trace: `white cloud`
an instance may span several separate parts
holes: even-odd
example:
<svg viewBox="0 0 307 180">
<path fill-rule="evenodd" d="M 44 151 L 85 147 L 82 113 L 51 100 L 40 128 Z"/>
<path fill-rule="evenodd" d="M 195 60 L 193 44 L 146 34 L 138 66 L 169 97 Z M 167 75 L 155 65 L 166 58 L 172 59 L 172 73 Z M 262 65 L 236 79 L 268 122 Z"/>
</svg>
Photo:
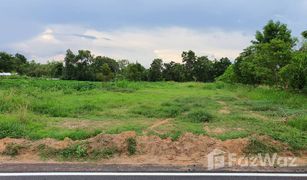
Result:
<svg viewBox="0 0 307 180">
<path fill-rule="evenodd" d="M 45 31 L 26 41 L 12 44 L 12 48 L 29 55 L 41 62 L 54 59 L 63 59 L 66 50 L 69 48 L 74 51 L 81 49 L 86 49 L 91 50 L 93 54 L 109 56 L 118 59 L 128 59 L 132 61 L 137 61 L 148 66 L 154 58 L 161 58 L 167 61 L 173 60 L 181 63 L 181 51 L 191 50 L 195 51 L 197 55 L 206 55 L 218 58 L 227 56 L 233 59 L 247 46 L 252 38 L 252 35 L 247 35 L 242 32 L 234 31 L 227 31 L 220 29 L 210 29 L 196 30 L 180 27 L 152 28 L 129 28 L 119 29 L 112 31 L 102 31 L 95 29 L 91 29 L 79 26 L 67 25 L 52 25 L 45 28 Z"/>
</svg>

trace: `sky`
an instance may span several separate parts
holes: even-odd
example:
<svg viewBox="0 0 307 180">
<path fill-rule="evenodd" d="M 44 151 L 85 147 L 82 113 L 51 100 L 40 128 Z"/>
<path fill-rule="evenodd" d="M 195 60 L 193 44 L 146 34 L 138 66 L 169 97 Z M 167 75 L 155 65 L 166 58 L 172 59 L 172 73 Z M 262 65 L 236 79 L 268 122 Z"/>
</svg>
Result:
<svg viewBox="0 0 307 180">
<path fill-rule="evenodd" d="M 117 59 L 126 59 L 148 66 L 154 58 L 163 58 L 166 62 L 171 61 L 181 62 L 181 51 L 194 50 L 198 56 L 205 55 L 214 58 L 228 57 L 232 59 L 236 58 L 243 49 L 249 45 L 256 31 L 261 29 L 270 19 L 277 20 L 287 24 L 292 31 L 293 35 L 299 37 L 300 33 L 307 29 L 307 0 L 0 0 L 0 51 L 5 51 L 13 54 L 18 52 L 25 55 L 28 59 L 43 63 L 54 60 L 63 60 L 67 48 L 76 52 L 80 49 L 87 49 L 96 55 L 107 56 Z"/>
</svg>

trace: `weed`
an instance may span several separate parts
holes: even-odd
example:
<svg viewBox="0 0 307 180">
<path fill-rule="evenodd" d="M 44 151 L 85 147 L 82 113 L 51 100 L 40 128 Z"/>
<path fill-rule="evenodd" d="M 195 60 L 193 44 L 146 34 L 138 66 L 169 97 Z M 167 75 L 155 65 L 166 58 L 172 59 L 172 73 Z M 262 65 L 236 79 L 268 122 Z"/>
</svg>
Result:
<svg viewBox="0 0 307 180">
<path fill-rule="evenodd" d="M 244 153 L 248 155 L 266 154 L 267 153 L 271 154 L 279 152 L 278 151 L 278 149 L 272 145 L 268 143 L 266 143 L 260 140 L 255 138 L 251 138 L 248 145 L 247 146 L 244 150 Z"/>
<path fill-rule="evenodd" d="M 219 135 L 216 135 L 216 137 L 222 140 L 222 141 L 230 139 L 234 139 L 247 137 L 249 134 L 248 132 L 244 131 L 229 131 L 231 132 L 227 132 Z"/>
<path fill-rule="evenodd" d="M 24 137 L 26 136 L 26 132 L 24 124 L 22 124 L 13 120 L 9 121 L 0 121 L 0 138 L 10 137 L 13 138 L 19 138 Z"/>
<path fill-rule="evenodd" d="M 116 147 L 107 147 L 99 150 L 95 150 L 90 154 L 90 158 L 94 160 L 97 160 L 103 158 L 103 159 L 107 159 L 113 157 L 118 151 Z"/>
<path fill-rule="evenodd" d="M 23 123 L 25 123 L 29 120 L 28 105 L 26 104 L 24 105 L 20 105 L 18 109 L 17 116 L 18 114 L 18 120 Z"/>
<path fill-rule="evenodd" d="M 303 131 L 307 131 L 307 116 L 305 115 L 306 116 L 300 115 L 302 116 L 297 117 L 294 119 L 288 121 L 288 125 L 289 125 L 295 128 L 299 129 Z"/>
<path fill-rule="evenodd" d="M 61 159 L 66 160 L 75 160 L 73 159 L 81 160 L 87 157 L 88 155 L 87 150 L 87 146 L 84 144 L 76 144 L 78 145 L 73 145 L 65 149 L 59 151 L 57 154 Z"/>
<path fill-rule="evenodd" d="M 6 145 L 5 149 L 2 154 L 5 155 L 14 157 L 15 156 L 19 155 L 20 151 L 20 150 L 24 147 L 15 143 L 8 143 L 10 144 Z"/>
<path fill-rule="evenodd" d="M 126 141 L 127 143 L 127 147 L 128 153 L 129 155 L 133 155 L 135 154 L 137 149 L 136 150 L 137 146 L 137 143 L 135 138 L 130 137 L 130 139 L 129 137 Z"/>
</svg>

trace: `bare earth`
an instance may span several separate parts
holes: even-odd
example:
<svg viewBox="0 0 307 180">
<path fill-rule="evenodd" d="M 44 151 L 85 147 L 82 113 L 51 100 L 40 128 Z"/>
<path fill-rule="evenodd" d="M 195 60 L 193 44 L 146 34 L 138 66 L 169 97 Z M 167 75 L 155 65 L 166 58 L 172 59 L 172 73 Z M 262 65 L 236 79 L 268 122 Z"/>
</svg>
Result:
<svg viewBox="0 0 307 180">
<path fill-rule="evenodd" d="M 80 164 L 83 166 L 94 164 L 98 167 L 116 165 L 120 166 L 131 165 L 131 167 L 142 167 L 147 165 L 158 167 L 169 167 L 169 170 L 178 166 L 178 170 L 188 170 L 192 168 L 199 170 L 206 170 L 208 165 L 207 158 L 208 154 L 214 150 L 217 149 L 230 153 L 234 153 L 238 156 L 244 156 L 243 151 L 248 142 L 248 138 L 242 138 L 223 141 L 203 135 L 196 135 L 189 133 L 185 134 L 177 140 L 173 141 L 169 138 L 165 139 L 155 136 L 137 136 L 135 132 L 127 132 L 114 135 L 101 134 L 89 139 L 80 141 L 74 141 L 67 138 L 62 141 L 51 139 L 45 139 L 36 141 L 32 141 L 24 139 L 19 139 L 5 138 L 0 140 L 0 153 L 2 154 L 8 144 L 13 143 L 19 144 L 23 147 L 18 155 L 14 157 L 2 155 L 0 157 L 0 161 L 3 166 L 8 163 L 18 167 L 18 164 L 59 164 L 73 164 L 77 166 Z M 69 162 L 58 162 L 52 159 L 44 160 L 39 156 L 39 146 L 44 145 L 54 149 L 63 149 L 80 142 L 88 142 L 88 152 L 107 147 L 116 147 L 120 153 L 112 158 L 95 161 Z M 297 171 L 307 171 L 307 152 L 302 152 L 298 155 L 289 151 L 285 145 L 279 143 L 269 139 L 266 139 L 285 149 L 278 155 L 289 157 L 297 157 L 296 163 L 299 168 L 288 168 Z M 130 137 L 136 138 L 137 144 L 137 154 L 130 156 L 127 153 L 127 146 L 126 139 Z M 248 168 L 245 170 L 277 170 L 273 167 Z M 241 170 L 243 169 L 235 164 L 231 167 L 227 168 L 222 168 L 222 170 Z M 153 126 L 167 123 L 167 120 L 163 121 L 159 121 Z M 269 137 L 261 137 L 265 138 Z"/>
</svg>

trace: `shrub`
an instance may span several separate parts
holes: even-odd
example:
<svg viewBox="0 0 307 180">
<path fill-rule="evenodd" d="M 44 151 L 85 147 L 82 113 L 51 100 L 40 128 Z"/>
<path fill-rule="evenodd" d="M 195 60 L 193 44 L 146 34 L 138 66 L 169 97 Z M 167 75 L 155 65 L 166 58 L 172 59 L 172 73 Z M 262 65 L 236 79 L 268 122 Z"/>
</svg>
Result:
<svg viewBox="0 0 307 180">
<path fill-rule="evenodd" d="M 185 119 L 190 120 L 188 121 L 199 123 L 204 122 L 208 122 L 212 120 L 213 116 L 209 113 L 204 110 L 194 110 L 190 112 L 185 116 Z"/>
<path fill-rule="evenodd" d="M 60 158 L 64 160 L 81 159 L 86 158 L 88 155 L 87 150 L 87 146 L 83 144 L 76 144 L 78 145 L 73 145 L 65 149 L 59 151 L 57 154 Z"/>
<path fill-rule="evenodd" d="M 244 148 L 244 153 L 248 155 L 254 155 L 261 154 L 270 153 L 270 154 L 278 152 L 278 149 L 272 145 L 264 142 L 256 138 L 251 138 L 249 141 L 249 143 L 245 149 Z"/>
<path fill-rule="evenodd" d="M 90 157 L 91 155 L 91 159 L 95 160 L 103 158 L 104 159 L 110 158 L 114 156 L 114 154 L 118 152 L 117 148 L 115 147 L 109 147 L 102 149 L 99 150 L 95 150 L 91 153 Z"/>
<path fill-rule="evenodd" d="M 222 75 L 216 78 L 217 81 L 221 81 L 227 83 L 234 83 L 238 81 L 237 79 L 237 75 L 235 73 L 234 69 L 234 65 L 230 65 Z"/>
<path fill-rule="evenodd" d="M 2 154 L 5 155 L 9 156 L 13 156 L 13 157 L 18 155 L 20 151 L 20 149 L 24 148 L 22 146 L 15 143 L 9 143 L 5 148 L 5 149 Z"/>
<path fill-rule="evenodd" d="M 136 153 L 136 149 L 137 143 L 135 138 L 129 137 L 131 138 L 129 138 L 126 140 L 127 144 L 127 148 L 129 156 L 130 155 L 134 155 Z"/>
</svg>

